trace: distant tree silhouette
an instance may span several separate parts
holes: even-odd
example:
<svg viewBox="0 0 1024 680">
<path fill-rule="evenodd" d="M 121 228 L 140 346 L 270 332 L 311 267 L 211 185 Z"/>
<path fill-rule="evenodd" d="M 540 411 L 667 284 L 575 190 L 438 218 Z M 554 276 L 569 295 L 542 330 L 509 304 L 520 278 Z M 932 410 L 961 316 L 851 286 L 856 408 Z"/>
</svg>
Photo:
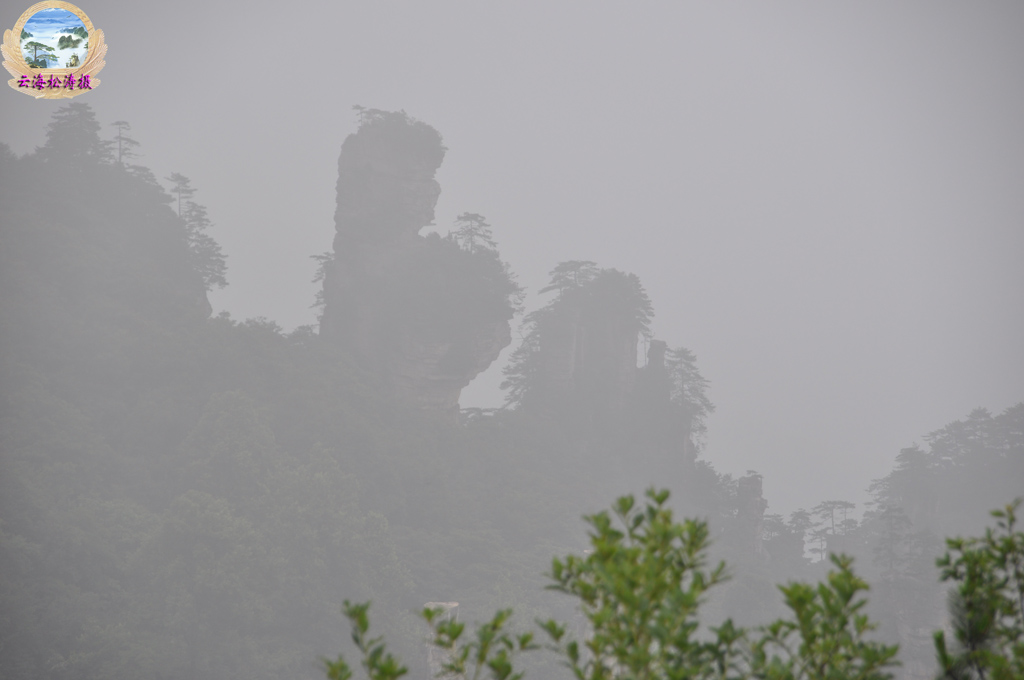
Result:
<svg viewBox="0 0 1024 680">
<path fill-rule="evenodd" d="M 805 551 L 808 532 L 814 525 L 810 512 L 803 508 L 799 508 L 791 513 L 787 525 L 790 531 L 797 537 L 800 551 L 800 557 L 803 557 Z"/>
<path fill-rule="evenodd" d="M 127 121 L 120 120 L 110 124 L 117 129 L 115 140 L 117 144 L 117 162 L 123 165 L 124 160 L 138 157 L 134 150 L 141 145 L 127 134 L 132 130 L 130 125 Z"/>
<path fill-rule="evenodd" d="M 64 165 L 84 168 L 93 164 L 113 162 L 112 146 L 113 142 L 101 139 L 99 134 L 101 127 L 92 109 L 88 104 L 76 101 L 69 103 L 56 111 L 47 127 L 46 142 L 36 150 L 40 158 L 48 162 L 58 162 Z"/>
<path fill-rule="evenodd" d="M 187 202 L 194 195 L 196 190 L 190 186 L 190 179 L 178 173 L 173 173 L 166 179 L 172 183 L 171 193 L 176 197 L 177 203 L 177 214 L 182 217 L 183 201 Z"/>
<path fill-rule="evenodd" d="M 465 212 L 458 216 L 455 223 L 457 228 L 452 234 L 452 238 L 465 250 L 472 253 L 482 249 L 495 250 L 497 245 L 493 239 L 491 229 L 484 216 L 478 214 Z"/>
<path fill-rule="evenodd" d="M 214 286 L 221 288 L 227 287 L 226 272 L 226 259 L 218 243 L 206 231 L 212 225 L 207 216 L 207 209 L 203 206 L 188 200 L 185 209 L 184 220 L 186 225 L 189 247 L 192 254 L 193 266 L 201 276 L 208 291 Z"/>
<path fill-rule="evenodd" d="M 840 500 L 831 500 L 820 503 L 811 510 L 818 519 L 818 528 L 814 533 L 815 538 L 821 542 L 821 559 L 824 560 L 827 554 L 828 541 L 845 535 L 846 531 L 850 528 L 847 519 L 848 513 L 856 507 L 856 503 Z M 831 551 L 835 551 L 835 545 Z"/>
<path fill-rule="evenodd" d="M 179 173 L 173 173 L 167 178 L 172 184 L 171 193 L 176 196 L 178 215 L 183 221 L 187 232 L 187 236 L 193 267 L 201 276 L 208 291 L 214 286 L 222 288 L 227 285 L 226 275 L 226 259 L 218 243 L 206 232 L 211 225 L 205 206 L 200 205 L 191 200 L 196 191 L 191 185 L 189 178 Z"/>
<path fill-rule="evenodd" d="M 573 260 L 560 263 L 550 272 L 551 278 L 549 285 L 539 290 L 541 294 L 554 290 L 558 290 L 560 294 L 564 290 L 570 288 L 577 288 L 590 282 L 601 270 L 594 262 Z"/>
<path fill-rule="evenodd" d="M 684 346 L 666 352 L 665 362 L 671 385 L 670 399 L 679 410 L 695 453 L 700 453 L 707 430 L 706 419 L 716 408 L 707 395 L 710 384 L 701 374 L 696 365 L 696 356 Z"/>
<path fill-rule="evenodd" d="M 902 571 L 906 560 L 906 545 L 912 525 L 911 521 L 902 508 L 895 506 L 885 506 L 872 519 L 877 531 L 877 541 L 873 548 L 873 557 L 876 564 L 880 567 L 883 579 L 892 580 Z"/>
</svg>

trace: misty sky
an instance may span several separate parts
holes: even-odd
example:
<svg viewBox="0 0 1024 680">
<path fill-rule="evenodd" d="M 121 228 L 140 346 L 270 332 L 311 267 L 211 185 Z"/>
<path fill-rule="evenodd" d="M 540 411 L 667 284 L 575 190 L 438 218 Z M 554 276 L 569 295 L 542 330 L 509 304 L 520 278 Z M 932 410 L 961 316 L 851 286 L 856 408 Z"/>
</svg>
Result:
<svg viewBox="0 0 1024 680">
<path fill-rule="evenodd" d="M 239 317 L 266 316 L 288 329 L 313 321 L 312 254 L 331 249 L 339 145 L 356 126 L 352 104 L 407 112 L 439 129 L 449 150 L 439 173 L 438 231 L 445 233 L 459 212 L 481 212 L 491 224 L 503 255 L 530 291 L 537 291 L 557 261 L 585 258 L 639 275 L 656 307 L 655 336 L 694 351 L 719 411 L 710 419 L 707 458 L 722 472 L 762 471 L 771 513 L 838 497 L 863 502 L 867 483 L 887 473 L 899 449 L 981 405 L 998 412 L 1024 398 L 1024 2 L 656 3 L 305 2 L 289 17 L 289 3 L 171 2 L 162 4 L 80 0 L 79 4 L 110 45 L 99 88 L 83 96 L 105 124 L 127 119 L 148 165 L 161 178 L 175 171 L 190 176 L 228 258 L 230 287 L 212 296 L 214 307 Z M 41 144 L 50 114 L 62 104 L 8 91 L 0 95 L 0 139 L 22 154 Z M 464 392 L 462 406 L 500 404 L 498 365 Z M 25 8 L 6 2 L 0 21 L 11 29 Z M 530 295 L 531 310 L 546 301 Z"/>
</svg>

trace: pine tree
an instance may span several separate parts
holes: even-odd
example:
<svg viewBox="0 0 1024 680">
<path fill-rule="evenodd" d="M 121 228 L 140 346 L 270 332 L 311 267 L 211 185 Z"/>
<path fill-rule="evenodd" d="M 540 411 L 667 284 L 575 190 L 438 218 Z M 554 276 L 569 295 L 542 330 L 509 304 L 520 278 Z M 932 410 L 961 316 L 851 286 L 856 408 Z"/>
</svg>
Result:
<svg viewBox="0 0 1024 680">
<path fill-rule="evenodd" d="M 485 217 L 479 214 L 465 212 L 458 216 L 455 223 L 457 230 L 450 235 L 464 250 L 473 253 L 483 250 L 495 251 L 497 245 L 493 238 L 490 226 L 486 221 Z"/>
<path fill-rule="evenodd" d="M 100 139 L 99 134 L 101 127 L 92 109 L 88 104 L 80 102 L 71 102 L 56 111 L 47 127 L 46 142 L 37 151 L 38 156 L 45 161 L 82 169 L 92 165 L 103 163 L 111 163 L 113 159 L 112 148 L 113 142 Z"/>
<path fill-rule="evenodd" d="M 167 178 L 172 184 L 171 193 L 176 197 L 178 215 L 184 222 L 194 270 L 201 276 L 207 291 L 215 285 L 221 288 L 227 286 L 226 273 L 226 260 L 217 241 L 206 232 L 212 224 L 207 215 L 207 208 L 191 200 L 196 191 L 191 185 L 189 178 L 178 173 L 173 173 Z"/>
<path fill-rule="evenodd" d="M 171 193 L 176 197 L 177 203 L 177 214 L 182 217 L 183 201 L 187 203 L 195 193 L 195 189 L 191 187 L 189 178 L 177 173 L 173 173 L 166 179 L 172 183 Z"/>
<path fill-rule="evenodd" d="M 127 134 L 131 128 L 130 124 L 122 120 L 110 124 L 118 129 L 115 139 L 117 146 L 117 163 L 123 165 L 124 160 L 138 157 L 134 150 L 141 145 Z"/>
<path fill-rule="evenodd" d="M 22 48 L 32 51 L 32 56 L 26 60 L 31 68 L 47 68 L 49 60 L 57 61 L 59 58 L 54 52 L 54 48 L 36 41 L 32 41 L 25 44 Z"/>
<path fill-rule="evenodd" d="M 666 366 L 671 383 L 670 399 L 677 408 L 696 454 L 701 450 L 707 430 L 706 419 L 716 408 L 707 395 L 710 382 L 701 375 L 696 365 L 696 357 L 688 348 L 681 347 L 666 351 Z"/>
<path fill-rule="evenodd" d="M 937 631 L 934 636 L 937 658 L 942 674 L 938 677 L 953 680 L 979 679 L 984 680 L 1014 680 L 1024 677 L 1024 533 L 1016 529 L 1016 512 L 1022 503 L 1018 498 L 1014 503 L 991 513 L 997 520 L 997 530 L 987 529 L 983 538 L 947 539 L 947 553 L 936 562 L 943 581 L 953 581 L 957 586 L 949 593 L 949 608 L 953 629 L 953 640 L 948 644 L 945 631 Z"/>
<path fill-rule="evenodd" d="M 188 242 L 192 257 L 193 267 L 200 275 L 208 291 L 214 286 L 221 288 L 227 287 L 226 272 L 226 261 L 218 242 L 207 233 L 207 229 L 212 225 L 207 216 L 207 210 L 204 206 L 188 201 L 185 205 L 184 221 L 187 230 Z"/>
<path fill-rule="evenodd" d="M 541 294 L 555 290 L 561 294 L 563 290 L 578 288 L 587 284 L 602 270 L 592 261 L 578 261 L 574 260 L 560 263 L 550 272 L 551 280 L 549 285 L 539 290 Z"/>
</svg>

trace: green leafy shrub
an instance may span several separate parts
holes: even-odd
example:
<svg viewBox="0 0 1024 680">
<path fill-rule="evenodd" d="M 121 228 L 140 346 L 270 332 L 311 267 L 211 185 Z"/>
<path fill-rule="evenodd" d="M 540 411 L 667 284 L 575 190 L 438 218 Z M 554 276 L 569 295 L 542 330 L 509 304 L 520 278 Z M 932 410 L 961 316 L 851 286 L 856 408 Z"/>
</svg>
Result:
<svg viewBox="0 0 1024 680">
<path fill-rule="evenodd" d="M 1019 499 L 1014 503 L 991 513 L 997 520 L 997 530 L 987 529 L 983 538 L 955 538 L 947 540 L 947 553 L 937 561 L 943 581 L 954 581 L 956 585 L 949 595 L 949 605 L 954 643 L 948 645 L 945 631 L 937 631 L 934 635 L 937 658 L 941 673 L 939 677 L 954 680 L 980 679 L 1005 680 L 1024 678 L 1024 532 L 1016 530 L 1016 509 L 1022 504 Z"/>
<path fill-rule="evenodd" d="M 896 665 L 897 648 L 865 638 L 874 626 L 863 612 L 867 584 L 853 573 L 851 557 L 832 556 L 836 569 L 817 587 L 797 582 L 780 588 L 793 615 L 754 630 L 743 630 L 729 620 L 704 632 L 697 614 L 709 591 L 727 578 L 724 563 L 708 567 L 709 528 L 706 522 L 694 520 L 675 521 L 667 503 L 669 491 L 649 491 L 642 509 L 632 496 L 623 496 L 608 510 L 588 517 L 591 548 L 585 555 L 553 559 L 548 588 L 576 599 L 585 625 L 573 636 L 569 625 L 552 620 L 536 622 L 549 639 L 546 649 L 556 652 L 578 680 L 656 680 L 764 678 L 774 680 L 885 680 L 892 677 L 886 670 Z M 422 614 L 434 630 L 434 644 L 447 652 L 442 674 L 477 680 L 484 673 L 493 680 L 519 680 L 524 672 L 515 670 L 515 655 L 538 648 L 531 633 L 515 635 L 508 631 L 511 610 L 506 609 L 478 628 L 475 639 L 464 643 L 465 624 L 438 617 L 440 610 L 427 610 Z M 365 644 L 367 604 L 345 608 L 353 624 L 353 636 L 371 680 L 394 680 L 405 671 L 387 653 L 379 637 Z M 330 680 L 347 680 L 350 674 L 342 658 L 326 664 Z"/>
</svg>

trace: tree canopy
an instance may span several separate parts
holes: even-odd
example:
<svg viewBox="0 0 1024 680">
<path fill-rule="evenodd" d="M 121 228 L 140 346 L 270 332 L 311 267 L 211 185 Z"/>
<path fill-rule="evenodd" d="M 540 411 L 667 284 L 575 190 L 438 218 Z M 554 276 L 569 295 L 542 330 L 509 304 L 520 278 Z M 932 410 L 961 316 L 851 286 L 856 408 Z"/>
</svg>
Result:
<svg viewBox="0 0 1024 680">
<path fill-rule="evenodd" d="M 55 111 L 47 127 L 46 140 L 37 151 L 37 156 L 45 162 L 58 163 L 81 170 L 113 161 L 112 149 L 113 143 L 100 137 L 101 126 L 90 106 L 82 102 L 72 101 Z"/>
<path fill-rule="evenodd" d="M 993 498 L 1018 495 L 1024 457 L 1023 403 L 999 413 L 978 410 L 894 454 L 893 470 L 876 482 L 867 506 L 835 497 L 782 517 L 762 494 L 761 473 L 721 473 L 688 439 L 714 435 L 710 387 L 690 349 L 649 339 L 648 360 L 637 366 L 637 342 L 653 333 L 653 307 L 637 277 L 581 259 L 555 265 L 545 304 L 529 315 L 511 376 L 514 408 L 483 410 L 441 422 L 399 398 L 366 361 L 304 326 L 287 332 L 271 320 L 211 316 L 205 294 L 224 272 L 219 248 L 202 250 L 211 218 L 188 178 L 176 173 L 165 182 L 124 154 L 125 121 L 103 129 L 87 104 L 57 108 L 40 149 L 20 157 L 0 143 L 0 528 L 0 676 L 14 680 L 317 676 L 316 657 L 336 652 L 343 607 L 359 629 L 360 656 L 375 672 L 428 677 L 437 659 L 485 675 L 555 677 L 568 662 L 588 678 L 648 666 L 660 672 L 691 667 L 732 678 L 757 667 L 761 677 L 810 677 L 833 658 L 848 675 L 896 672 L 918 679 L 936 672 L 934 631 L 945 619 L 945 592 L 933 559 L 944 551 L 940 536 L 976 536 Z M 369 300 L 400 322 L 416 309 L 408 339 L 468 328 L 474 315 L 511 318 L 522 290 L 496 251 L 433 235 L 417 238 Z M 948 628 L 943 642 L 948 668 L 1014 658 L 1012 601 L 1019 528 L 996 528 L 989 537 L 946 545 L 948 585 L 964 589 L 960 602 L 982 602 L 988 615 Z M 424 654 L 422 608 L 428 602 L 460 603 L 430 620 L 435 636 L 449 646 L 438 656 Z M 318 276 L 344 275 L 346 251 L 317 256 Z M 578 512 L 625 493 L 637 498 L 590 517 L 583 535 Z M 400 116 L 370 113 L 381 136 Z M 411 135 L 431 142 L 435 159 L 441 137 L 430 129 Z M 902 668 L 890 669 L 886 650 L 899 643 Z M 638 495 L 655 480 L 673 494 Z M 360 604 L 373 600 L 374 634 Z M 516 621 L 556 621 L 531 632 Z M 559 650 L 547 655 L 529 651 L 538 644 Z M 714 575 L 724 560 L 731 579 Z M 827 558 L 843 551 L 857 562 Z M 872 638 L 861 623 L 879 623 Z"/>
<path fill-rule="evenodd" d="M 207 290 L 215 286 L 222 288 L 227 286 L 226 271 L 226 259 L 219 245 L 207 232 L 212 223 L 207 216 L 207 208 L 191 200 L 196 192 L 188 178 L 178 173 L 172 173 L 167 179 L 171 184 L 171 193 L 176 199 L 178 215 L 185 225 L 187 239 L 193 267 L 201 277 Z"/>
<path fill-rule="evenodd" d="M 31 51 L 31 56 L 26 59 L 28 65 L 32 68 L 47 68 L 50 60 L 56 61 L 60 59 L 55 53 L 55 49 L 52 47 L 37 41 L 31 41 L 23 44 L 23 49 Z"/>
</svg>

